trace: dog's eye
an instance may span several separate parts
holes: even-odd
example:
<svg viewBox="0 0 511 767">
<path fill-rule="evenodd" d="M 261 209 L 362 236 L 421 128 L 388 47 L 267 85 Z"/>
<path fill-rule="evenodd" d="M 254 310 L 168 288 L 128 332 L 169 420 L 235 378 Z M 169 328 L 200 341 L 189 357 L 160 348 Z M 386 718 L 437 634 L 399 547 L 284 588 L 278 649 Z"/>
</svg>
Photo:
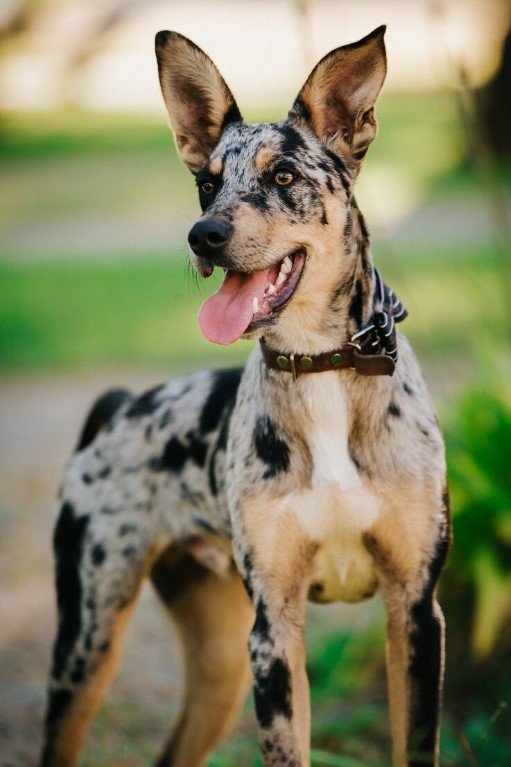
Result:
<svg viewBox="0 0 511 767">
<path fill-rule="evenodd" d="M 208 195 L 212 194 L 215 188 L 215 186 L 213 182 L 209 181 L 206 181 L 201 184 L 201 190 L 204 194 Z"/>
<path fill-rule="evenodd" d="M 293 182 L 295 178 L 295 176 L 291 171 L 282 169 L 276 172 L 273 179 L 275 183 L 281 186 L 286 186 Z"/>
</svg>

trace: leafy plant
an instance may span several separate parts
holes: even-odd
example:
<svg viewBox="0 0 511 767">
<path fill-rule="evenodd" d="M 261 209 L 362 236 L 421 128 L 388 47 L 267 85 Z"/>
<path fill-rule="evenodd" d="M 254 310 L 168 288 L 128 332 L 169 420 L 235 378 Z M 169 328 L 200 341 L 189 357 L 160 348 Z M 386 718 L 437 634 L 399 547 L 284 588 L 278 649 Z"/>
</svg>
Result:
<svg viewBox="0 0 511 767">
<path fill-rule="evenodd" d="M 469 601 L 472 594 L 473 606 L 470 621 L 470 650 L 475 659 L 482 660 L 492 652 L 509 616 L 511 608 L 511 392 L 471 391 L 460 398 L 455 419 L 449 424 L 446 432 L 450 483 L 454 530 L 454 543 L 449 566 L 446 573 L 444 591 L 448 594 L 449 590 Z"/>
</svg>

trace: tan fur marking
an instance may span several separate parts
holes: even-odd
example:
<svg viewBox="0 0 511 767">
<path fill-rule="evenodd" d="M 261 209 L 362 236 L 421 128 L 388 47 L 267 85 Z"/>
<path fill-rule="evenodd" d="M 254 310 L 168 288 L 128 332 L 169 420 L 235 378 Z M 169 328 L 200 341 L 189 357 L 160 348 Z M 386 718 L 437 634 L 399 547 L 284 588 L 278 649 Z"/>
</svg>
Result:
<svg viewBox="0 0 511 767">
<path fill-rule="evenodd" d="M 257 154 L 254 159 L 254 166 L 258 172 L 262 172 L 268 169 L 274 163 L 278 156 L 276 151 L 269 147 L 263 147 Z"/>
<path fill-rule="evenodd" d="M 221 175 L 222 171 L 222 162 L 220 157 L 215 157 L 210 163 L 210 172 L 214 175 Z"/>
</svg>

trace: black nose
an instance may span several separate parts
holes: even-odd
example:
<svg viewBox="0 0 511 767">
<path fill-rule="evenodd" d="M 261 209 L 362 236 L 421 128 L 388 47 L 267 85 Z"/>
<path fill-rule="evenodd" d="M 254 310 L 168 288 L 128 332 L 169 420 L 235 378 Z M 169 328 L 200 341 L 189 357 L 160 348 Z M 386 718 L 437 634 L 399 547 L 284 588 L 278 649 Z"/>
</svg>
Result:
<svg viewBox="0 0 511 767">
<path fill-rule="evenodd" d="M 198 222 L 193 226 L 188 235 L 188 241 L 192 250 L 196 255 L 211 258 L 220 255 L 231 239 L 233 232 L 233 228 L 228 222 L 217 219 L 206 219 Z"/>
</svg>

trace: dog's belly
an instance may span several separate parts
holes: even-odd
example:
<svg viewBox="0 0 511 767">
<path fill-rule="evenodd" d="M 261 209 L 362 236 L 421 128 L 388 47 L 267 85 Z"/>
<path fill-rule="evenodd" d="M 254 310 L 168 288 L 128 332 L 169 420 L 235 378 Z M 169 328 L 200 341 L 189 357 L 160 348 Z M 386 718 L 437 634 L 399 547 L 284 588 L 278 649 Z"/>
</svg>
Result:
<svg viewBox="0 0 511 767">
<path fill-rule="evenodd" d="M 318 552 L 315 563 L 314 576 L 310 586 L 308 596 L 310 601 L 319 603 L 344 602 L 352 603 L 361 601 L 370 597 L 375 593 L 378 584 L 373 564 L 368 553 L 363 547 L 361 540 L 352 540 L 349 544 L 345 541 L 330 542 L 323 544 Z"/>
<path fill-rule="evenodd" d="M 340 601 L 347 602 L 357 602 L 370 597 L 375 593 L 378 584 L 373 560 L 363 543 L 363 534 L 378 516 L 379 502 L 373 494 L 360 488 L 344 489 L 333 483 L 322 488 L 304 493 L 295 505 L 297 521 L 311 539 L 318 543 L 318 550 L 314 559 L 314 565 L 309 592 L 309 599 L 314 602 L 324 603 Z"/>
</svg>

